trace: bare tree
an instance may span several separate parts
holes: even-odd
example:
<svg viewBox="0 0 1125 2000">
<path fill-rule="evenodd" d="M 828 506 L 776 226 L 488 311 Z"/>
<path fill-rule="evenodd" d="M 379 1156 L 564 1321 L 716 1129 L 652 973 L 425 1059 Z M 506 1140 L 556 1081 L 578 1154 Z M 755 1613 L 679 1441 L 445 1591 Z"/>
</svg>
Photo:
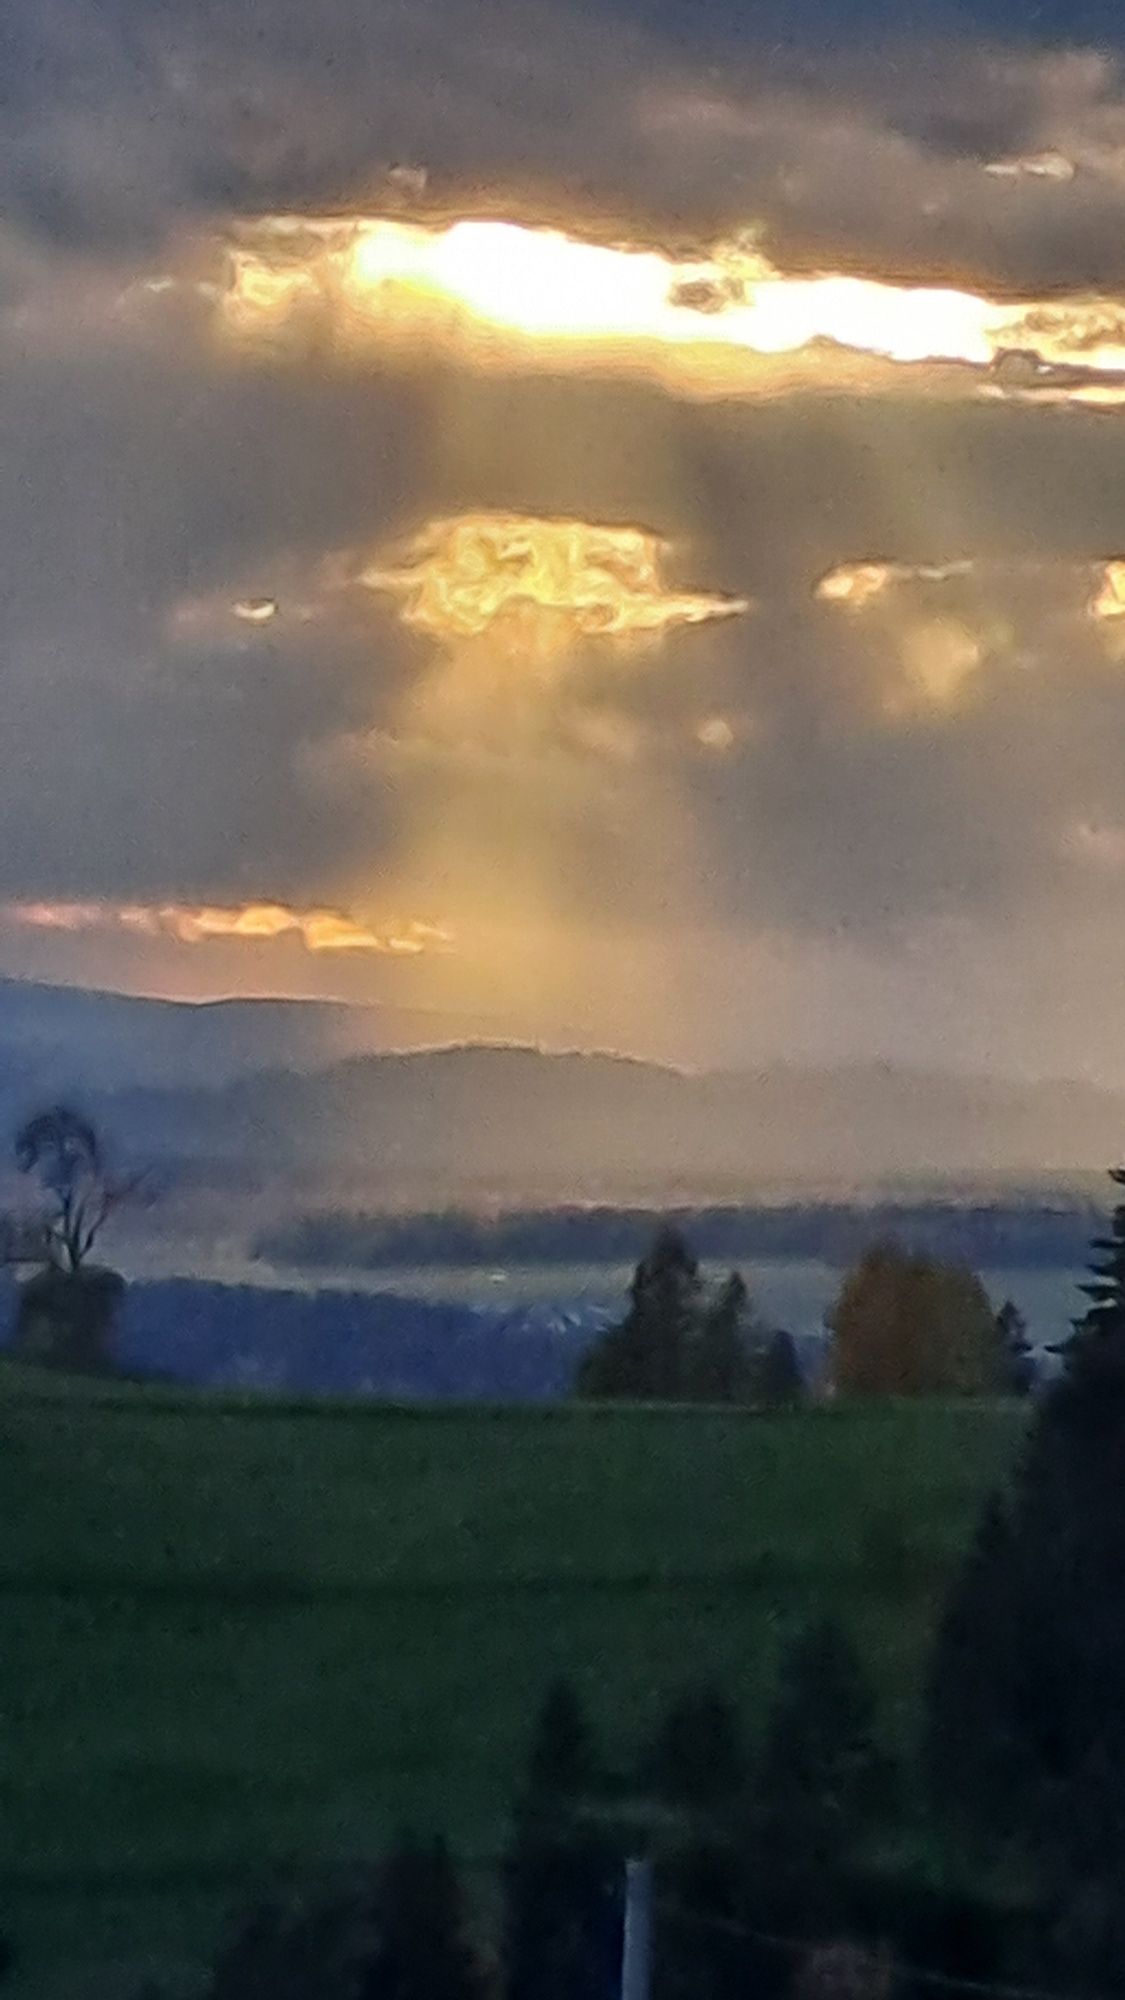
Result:
<svg viewBox="0 0 1125 2000">
<path fill-rule="evenodd" d="M 90 1121 L 68 1107 L 57 1105 L 37 1114 L 18 1130 L 14 1144 L 18 1170 L 36 1179 L 47 1210 L 42 1220 L 48 1263 L 71 1276 L 80 1272 L 103 1228 L 117 1209 L 140 1193 L 143 1177 L 139 1174 L 123 1177 L 111 1173 L 97 1129 Z"/>
</svg>

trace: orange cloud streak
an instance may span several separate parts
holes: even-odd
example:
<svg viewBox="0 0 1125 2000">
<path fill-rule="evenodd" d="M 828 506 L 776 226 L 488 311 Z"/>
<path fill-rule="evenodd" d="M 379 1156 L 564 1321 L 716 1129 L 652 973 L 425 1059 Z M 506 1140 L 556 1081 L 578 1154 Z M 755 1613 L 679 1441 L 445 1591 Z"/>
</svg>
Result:
<svg viewBox="0 0 1125 2000">
<path fill-rule="evenodd" d="M 453 933 L 443 927 L 415 920 L 375 929 L 338 910 L 318 907 L 298 909 L 272 901 L 239 905 L 119 904 L 100 902 L 29 902 L 4 905 L 3 915 L 7 922 L 32 929 L 77 932 L 92 930 L 127 931 L 193 945 L 212 939 L 267 941 L 297 935 L 309 952 L 354 951 L 406 956 L 453 949 Z"/>
</svg>

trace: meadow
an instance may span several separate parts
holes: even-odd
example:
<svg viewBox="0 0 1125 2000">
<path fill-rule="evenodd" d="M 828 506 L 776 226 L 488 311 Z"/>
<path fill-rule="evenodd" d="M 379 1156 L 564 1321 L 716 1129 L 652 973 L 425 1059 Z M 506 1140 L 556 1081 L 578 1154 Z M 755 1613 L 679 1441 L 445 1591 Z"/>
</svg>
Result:
<svg viewBox="0 0 1125 2000">
<path fill-rule="evenodd" d="M 650 1408 L 435 1406 L 285 1401 L 68 1381 L 0 1367 L 0 1487 L 5 1525 L 0 1700 L 6 1720 L 0 1823 L 0 1920 L 24 1953 L 15 1994 L 135 1994 L 141 1963 L 188 1972 L 209 1954 L 225 1914 L 278 1858 L 369 1855 L 402 1824 L 446 1830 L 462 1855 L 481 1861 L 497 1854 L 533 1711 L 548 1681 L 563 1672 L 579 1681 L 609 1742 L 626 1753 L 685 1679 L 713 1675 L 738 1696 L 752 1732 L 786 1637 L 814 1608 L 837 1607 L 851 1624 L 878 1678 L 892 1728 L 908 1743 L 929 1632 L 948 1577 L 971 1532 L 983 1493 L 1008 1469 L 1025 1417 L 1010 1403 L 829 1406 L 789 1415 Z"/>
</svg>

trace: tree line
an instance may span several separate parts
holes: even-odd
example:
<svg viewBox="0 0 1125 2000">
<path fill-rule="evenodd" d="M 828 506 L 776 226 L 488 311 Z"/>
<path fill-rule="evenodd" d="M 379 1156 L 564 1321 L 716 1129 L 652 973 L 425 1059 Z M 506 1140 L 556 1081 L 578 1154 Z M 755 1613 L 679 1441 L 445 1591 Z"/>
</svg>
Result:
<svg viewBox="0 0 1125 2000">
<path fill-rule="evenodd" d="M 797 1969 L 807 1972 L 817 1932 L 837 1929 L 893 1815 L 898 1773 L 878 1741 L 876 1702 L 856 1651 L 838 1623 L 829 1617 L 797 1630 L 781 1658 L 774 1699 L 759 1743 L 748 1744 L 737 1707 L 720 1687 L 703 1681 L 680 1688 L 667 1705 L 654 1732 L 631 1747 L 602 1742 L 576 1684 L 563 1678 L 548 1689 L 533 1725 L 503 1853 L 487 1861 L 483 1897 L 466 1880 L 443 1841 L 404 1834 L 380 1867 L 275 1881 L 238 1917 L 213 1967 L 207 2000 L 574 2000 L 573 1995 L 614 1993 L 621 1962 L 623 1858 L 645 1848 L 659 1852 L 658 1995 L 742 2000 L 752 1976 L 765 1994 L 779 1992 L 794 1968 L 788 1963 L 764 1968 L 753 1945 L 732 1938 L 744 1921 L 800 1924 L 810 1942 Z M 478 1908 L 498 1890 L 495 1922 L 482 1930 Z"/>
<path fill-rule="evenodd" d="M 755 1311 L 742 1276 L 734 1271 L 714 1293 L 706 1289 L 697 1261 L 679 1231 L 668 1224 L 658 1231 L 651 1250 L 636 1266 L 624 1319 L 605 1331 L 582 1358 L 576 1376 L 577 1394 L 588 1397 L 711 1402 L 761 1402 L 777 1407 L 802 1400 L 805 1387 L 792 1336 L 784 1330 L 770 1330 Z"/>
<path fill-rule="evenodd" d="M 1069 1269 L 1079 1264 L 1098 1214 L 1093 1204 L 1059 1198 L 1049 1203 L 1015 1199 L 1001 1203 L 921 1202 L 839 1202 L 731 1203 L 677 1208 L 670 1218 L 703 1257 L 726 1262 L 739 1259 L 815 1259 L 842 1267 L 856 1260 L 872 1240 L 890 1238 L 931 1256 L 982 1265 Z M 261 1232 L 254 1253 L 278 1264 L 376 1269 L 430 1264 L 491 1269 L 508 1265 L 630 1264 L 652 1231 L 652 1207 L 559 1205 L 486 1214 L 461 1208 L 405 1213 L 325 1209 L 291 1216 Z"/>
<path fill-rule="evenodd" d="M 965 1266 L 943 1262 L 888 1241 L 873 1244 L 844 1278 L 827 1322 L 830 1338 L 830 1387 L 844 1396 L 993 1395 L 1027 1393 L 1035 1381 L 1034 1357 L 1025 1321 L 1010 1299 L 995 1311 L 979 1278 Z M 599 1337 L 583 1357 L 576 1375 L 577 1394 L 591 1398 L 748 1404 L 776 1408 L 798 1405 L 808 1392 L 793 1338 L 786 1330 L 770 1328 L 755 1307 L 741 1273 L 733 1272 L 716 1288 L 706 1286 L 696 1259 L 678 1228 L 665 1223 L 633 1275 L 626 1314 Z"/>
</svg>

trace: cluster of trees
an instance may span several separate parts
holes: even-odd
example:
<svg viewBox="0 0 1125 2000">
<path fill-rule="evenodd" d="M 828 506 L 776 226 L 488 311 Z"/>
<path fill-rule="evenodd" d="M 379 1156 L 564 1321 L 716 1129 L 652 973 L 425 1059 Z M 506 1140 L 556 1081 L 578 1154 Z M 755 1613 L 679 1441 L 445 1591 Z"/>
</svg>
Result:
<svg viewBox="0 0 1125 2000">
<path fill-rule="evenodd" d="M 1016 1478 L 990 1502 L 941 1626 L 931 1678 L 927 1759 L 934 1796 L 953 1835 L 995 1871 L 997 1854 L 1035 1916 L 1037 1975 L 1074 1988 L 1113 1990 L 1125 1979 L 1125 1483 L 1125 1203 L 1118 1202 L 1084 1288 L 1090 1303 L 1066 1351 L 1063 1376 L 1039 1404 Z M 1112 1175 L 1125 1188 L 1125 1170 Z"/>
<path fill-rule="evenodd" d="M 1024 1319 L 1010 1299 L 996 1313 L 979 1278 L 966 1267 L 942 1262 L 889 1241 L 873 1244 L 847 1274 L 827 1322 L 831 1338 L 831 1380 L 834 1391 L 847 1396 L 999 1395 L 1028 1393 L 1035 1380 L 1034 1358 Z M 678 1229 L 666 1223 L 635 1270 L 626 1315 L 599 1337 L 581 1360 L 576 1381 L 578 1394 L 592 1398 L 746 1403 L 777 1408 L 799 1403 L 807 1391 L 791 1334 L 765 1326 L 738 1271 L 716 1290 L 706 1288 L 696 1259 Z"/>
<path fill-rule="evenodd" d="M 443 1843 L 405 1837 L 379 1869 L 278 1884 L 244 1913 L 213 1967 L 208 2000 L 532 2000 L 614 1992 L 620 1965 L 624 1858 L 645 1847 L 658 1849 L 659 1994 L 743 1997 L 750 1973 L 767 1994 L 787 1984 L 792 1965 L 763 1964 L 748 1927 L 801 1918 L 801 1936 L 837 1926 L 881 1837 L 895 1796 L 895 1773 L 876 1741 L 874 1697 L 853 1648 L 838 1625 L 829 1619 L 796 1632 L 782 1657 L 777 1694 L 759 1745 L 748 1749 L 738 1713 L 720 1689 L 706 1684 L 685 1687 L 673 1698 L 654 1732 L 623 1762 L 605 1755 L 575 1685 L 562 1680 L 549 1691 L 535 1723 L 505 1853 L 488 1867 L 501 1902 L 487 1945 L 472 1923 L 472 1902 Z"/>
<path fill-rule="evenodd" d="M 706 1289 L 697 1262 L 679 1231 L 667 1224 L 659 1230 L 649 1253 L 638 1263 L 630 1289 L 630 1305 L 623 1320 L 603 1333 L 581 1360 L 576 1381 L 578 1394 L 592 1398 L 750 1403 L 782 1406 L 800 1401 L 806 1388 L 791 1335 L 767 1329 L 754 1311 L 743 1278 L 735 1271 L 715 1293 Z"/>
<path fill-rule="evenodd" d="M 379 1867 L 327 1871 L 317 1880 L 294 1870 L 276 1879 L 239 1919 L 213 1965 L 206 2000 L 485 2000 L 488 1989 L 484 1958 L 474 1941 L 465 1890 L 445 1842 L 404 1835 Z"/>
<path fill-rule="evenodd" d="M 760 1933 L 782 1927 L 799 1938 L 834 1932 L 854 1898 L 850 1883 L 869 1868 L 892 1816 L 897 1774 L 878 1743 L 875 1699 L 857 1655 L 838 1623 L 828 1618 L 797 1629 L 781 1653 L 776 1695 L 757 1743 L 747 1742 L 738 1710 L 721 1687 L 704 1682 L 681 1688 L 652 1733 L 624 1765 L 604 1755 L 573 1687 L 560 1683 L 547 1698 L 534 1731 L 526 1785 L 518 1803 L 505 1873 L 504 1984 L 505 2000 L 568 2000 L 573 1993 L 613 1991 L 620 1954 L 623 1859 L 627 1853 L 650 1852 L 656 1875 L 657 1994 L 724 2000 L 758 1990 L 773 1995 L 789 1985 L 794 1965 L 761 1948 Z"/>
<path fill-rule="evenodd" d="M 852 1396 L 986 1395 L 1027 1393 L 1034 1381 L 1034 1362 L 1025 1321 L 1010 1299 L 995 1313 L 981 1280 L 965 1266 L 944 1263 L 887 1242 L 873 1245 L 846 1276 L 827 1322 L 832 1339 L 833 1383 L 839 1393 Z"/>
<path fill-rule="evenodd" d="M 816 1259 L 841 1268 L 857 1259 L 874 1236 L 903 1242 L 931 1256 L 979 1265 L 1072 1269 L 1080 1262 L 1097 1214 L 1087 1204 L 1057 1199 L 1050 1204 L 1016 1200 L 976 1206 L 950 1201 L 866 1203 L 856 1202 L 731 1203 L 677 1208 L 670 1218 L 704 1258 L 725 1262 L 740 1259 Z M 379 1269 L 385 1267 L 622 1264 L 634 1261 L 651 1232 L 651 1207 L 561 1206 L 482 1213 L 460 1208 L 408 1213 L 328 1210 L 297 1214 L 263 1232 L 255 1244 L 256 1253 L 278 1264 Z"/>
</svg>

